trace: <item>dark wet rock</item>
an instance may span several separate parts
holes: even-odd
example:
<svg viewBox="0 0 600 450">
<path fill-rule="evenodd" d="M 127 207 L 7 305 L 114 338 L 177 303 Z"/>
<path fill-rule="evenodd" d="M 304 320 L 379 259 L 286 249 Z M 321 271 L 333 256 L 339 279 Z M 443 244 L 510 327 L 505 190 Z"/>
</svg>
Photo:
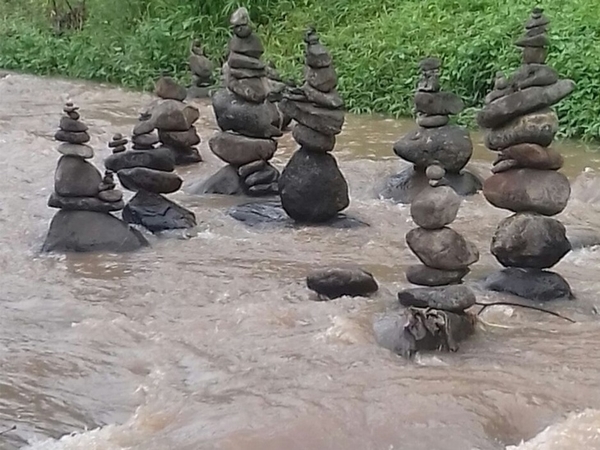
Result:
<svg viewBox="0 0 600 450">
<path fill-rule="evenodd" d="M 544 269 L 552 267 L 562 259 L 571 249 L 564 225 L 556 219 L 532 213 L 520 213 L 509 217 L 500 222 L 492 238 L 491 251 L 501 264 L 507 267 L 514 267 Z"/>
<path fill-rule="evenodd" d="M 157 232 L 169 230 L 193 228 L 197 225 L 194 213 L 179 205 L 160 195 L 145 191 L 139 191 L 125 207 L 122 214 L 123 220 L 129 223 L 141 225 L 152 232 Z"/>
<path fill-rule="evenodd" d="M 229 74 L 234 78 L 240 80 L 256 78 L 261 78 L 266 77 L 266 69 L 259 69 L 237 68 L 229 67 Z"/>
<path fill-rule="evenodd" d="M 197 195 L 210 194 L 235 195 L 244 195 L 244 187 L 241 179 L 235 167 L 227 165 L 223 167 L 209 178 L 203 182 L 197 183 L 191 186 L 187 191 Z"/>
<path fill-rule="evenodd" d="M 448 125 L 438 128 L 420 128 L 407 134 L 395 143 L 393 149 L 398 156 L 423 168 L 436 163 L 440 165 L 449 172 L 457 173 L 466 165 L 472 155 L 473 147 L 468 131 L 456 125 Z"/>
<path fill-rule="evenodd" d="M 306 64 L 311 67 L 316 69 L 321 68 L 326 68 L 332 65 L 332 57 L 324 46 L 320 43 L 316 43 L 308 46 L 305 53 Z"/>
<path fill-rule="evenodd" d="M 416 91 L 414 98 L 415 107 L 418 112 L 429 115 L 452 115 L 459 114 L 464 108 L 464 104 L 461 98 L 455 94 L 447 92 L 424 92 Z"/>
<path fill-rule="evenodd" d="M 569 181 L 564 175 L 556 171 L 529 169 L 517 169 L 491 175 L 484 183 L 483 192 L 487 200 L 496 207 L 516 212 L 533 212 L 550 216 L 558 214 L 564 210 L 569 199 L 571 190 Z"/>
<path fill-rule="evenodd" d="M 123 198 L 123 194 L 122 191 L 115 189 L 111 189 L 107 190 L 103 190 L 99 192 L 98 197 L 100 200 L 111 203 L 116 203 L 121 202 Z"/>
<path fill-rule="evenodd" d="M 265 78 L 252 78 L 240 80 L 230 77 L 227 82 L 227 86 L 231 91 L 249 102 L 262 104 L 266 99 L 269 93 L 269 87 Z"/>
<path fill-rule="evenodd" d="M 307 66 L 305 73 L 305 78 L 307 83 L 316 90 L 327 93 L 333 90 L 337 85 L 337 75 L 333 66 L 331 66 L 320 68 L 314 68 Z"/>
<path fill-rule="evenodd" d="M 536 86 L 521 90 L 503 97 L 485 106 L 477 115 L 477 123 L 483 128 L 495 128 L 503 125 L 512 120 L 525 114 L 543 109 L 553 105 L 569 95 L 575 89 L 575 83 L 571 80 L 561 80 L 550 86 Z"/>
<path fill-rule="evenodd" d="M 299 222 L 322 222 L 333 219 L 341 211 L 349 206 L 348 185 L 335 160 L 329 153 L 323 153 L 311 152 L 301 149 L 294 153 L 284 170 L 279 180 L 279 189 L 283 207 L 290 217 Z"/>
<path fill-rule="evenodd" d="M 257 185 L 269 185 L 275 182 L 277 182 L 280 176 L 279 171 L 271 165 L 263 161 L 255 161 L 239 168 L 238 173 L 243 180 L 245 185 L 249 187 Z"/>
<path fill-rule="evenodd" d="M 328 152 L 334 149 L 336 141 L 335 135 L 321 133 L 305 126 L 300 123 L 298 123 L 293 127 L 292 134 L 293 139 L 304 148 L 313 151 Z"/>
<path fill-rule="evenodd" d="M 174 148 L 164 147 L 169 148 L 172 153 L 175 160 L 175 165 L 180 166 L 188 165 L 198 163 L 203 161 L 202 156 L 197 148 L 189 148 L 185 149 L 179 148 Z"/>
<path fill-rule="evenodd" d="M 87 145 L 79 144 L 75 144 L 63 143 L 58 146 L 57 151 L 61 154 L 67 156 L 74 156 L 79 157 L 85 159 L 89 159 L 93 158 L 94 154 L 93 148 Z"/>
<path fill-rule="evenodd" d="M 131 228 L 124 222 L 109 214 L 91 211 L 68 211 L 64 210 L 58 212 L 52 220 L 42 251 L 47 252 L 130 252 L 148 246 L 148 242 L 138 231 Z"/>
<path fill-rule="evenodd" d="M 166 194 L 175 192 L 180 189 L 183 181 L 178 175 L 172 172 L 167 172 L 141 167 L 118 170 L 117 175 L 122 185 L 127 189 L 133 191 L 138 191 L 142 190 L 152 192 L 158 194 L 162 193 Z"/>
<path fill-rule="evenodd" d="M 405 273 L 407 279 L 410 283 L 423 286 L 428 286 L 432 287 L 437 286 L 444 286 L 452 284 L 460 283 L 470 270 L 466 268 L 454 271 L 433 269 L 424 265 L 413 265 L 408 267 Z"/>
<path fill-rule="evenodd" d="M 121 201 L 111 202 L 103 201 L 102 199 L 94 197 L 64 197 L 53 192 L 49 198 L 48 203 L 48 207 L 66 210 L 76 210 L 102 212 L 106 213 L 122 210 L 125 204 Z M 99 195 L 103 193 L 100 191 Z"/>
<path fill-rule="evenodd" d="M 418 288 L 410 288 L 399 292 L 398 297 L 400 304 L 406 307 L 431 308 L 453 312 L 461 312 L 471 307 L 476 303 L 476 299 L 475 295 L 471 289 L 462 285 L 451 285 L 453 286 Z"/>
<path fill-rule="evenodd" d="M 368 296 L 378 290 L 378 285 L 372 274 L 361 269 L 328 268 L 312 271 L 307 277 L 307 284 L 308 288 L 329 299 L 335 299 L 343 296 L 360 297 Z"/>
<path fill-rule="evenodd" d="M 308 103 L 295 102 L 284 99 L 280 102 L 280 107 L 283 112 L 287 114 L 299 123 L 318 132 L 329 135 L 336 135 L 341 133 L 344 122 L 344 112 L 340 110 L 327 110 L 320 108 Z"/>
<path fill-rule="evenodd" d="M 600 230 L 580 227 L 567 227 L 567 237 L 570 243 L 573 250 L 598 246 L 600 246 Z"/>
<path fill-rule="evenodd" d="M 125 169 L 140 167 L 162 171 L 169 172 L 173 171 L 175 167 L 175 161 L 171 151 L 167 148 L 156 148 L 151 151 L 142 151 L 133 150 L 111 155 L 105 159 L 104 164 L 107 169 L 116 172 Z"/>
<path fill-rule="evenodd" d="M 161 142 L 167 147 L 179 149 L 187 149 L 197 145 L 202 141 L 194 126 L 185 131 L 169 131 L 159 130 L 158 135 Z"/>
<path fill-rule="evenodd" d="M 86 132 L 73 132 L 58 130 L 54 135 L 55 140 L 72 144 L 84 144 L 90 141 L 90 135 Z"/>
<path fill-rule="evenodd" d="M 339 109 L 344 106 L 344 102 L 335 89 L 333 89 L 329 92 L 322 92 L 319 90 L 314 88 L 309 84 L 305 82 L 303 89 L 307 99 L 312 102 L 322 107 L 330 109 Z"/>
<path fill-rule="evenodd" d="M 95 197 L 99 191 L 99 186 L 102 180 L 102 176 L 96 167 L 81 158 L 73 156 L 62 156 L 59 160 L 55 173 L 54 182 L 54 190 L 58 195 L 66 197 Z"/>
<path fill-rule="evenodd" d="M 267 161 L 271 159 L 277 149 L 277 142 L 271 139 L 263 139 L 247 137 L 241 135 L 228 132 L 221 132 L 213 136 L 209 141 L 209 147 L 214 154 L 224 161 L 235 166 L 241 166 L 259 160 Z"/>
<path fill-rule="evenodd" d="M 564 165 L 564 159 L 558 151 L 552 148 L 545 148 L 535 144 L 520 144 L 506 148 L 500 152 L 491 172 L 497 173 L 502 171 L 500 165 L 503 162 L 505 166 L 509 163 L 510 168 L 528 168 L 542 170 L 558 170 Z"/>
<path fill-rule="evenodd" d="M 241 38 L 237 36 L 233 36 L 229 42 L 229 48 L 230 52 L 234 52 L 240 54 L 245 55 L 249 57 L 259 59 L 264 52 L 264 48 L 259 36 L 252 34 L 245 38 Z"/>
<path fill-rule="evenodd" d="M 67 116 L 61 117 L 59 128 L 64 131 L 71 132 L 85 132 L 88 130 L 88 126 L 84 123 L 78 120 L 75 120 Z"/>
<path fill-rule="evenodd" d="M 550 145 L 558 131 L 559 122 L 556 113 L 550 109 L 546 109 L 519 117 L 499 128 L 488 130 L 485 137 L 485 146 L 492 150 L 500 150 L 504 148 L 519 144 L 530 143 L 546 147 Z"/>
<path fill-rule="evenodd" d="M 409 231 L 406 235 L 406 241 L 409 247 L 422 263 L 431 268 L 442 270 L 461 270 L 466 268 L 479 260 L 479 253 L 474 244 L 455 231 L 449 228 L 444 228 L 436 230 L 426 230 L 422 228 L 416 228 Z"/>
<path fill-rule="evenodd" d="M 143 116 L 145 120 L 140 120 L 135 126 L 132 132 L 133 136 L 137 136 L 151 133 L 155 130 L 155 125 L 154 120 L 150 120 L 151 116 L 145 118 L 147 116 Z"/>
<path fill-rule="evenodd" d="M 510 83 L 515 90 L 520 90 L 535 86 L 548 86 L 556 83 L 559 79 L 558 73 L 552 68 L 544 64 L 524 64 L 511 76 Z"/>
<path fill-rule="evenodd" d="M 164 131 L 188 131 L 199 118 L 199 112 L 197 108 L 175 100 L 165 100 L 156 106 L 152 112 L 152 119 L 156 127 Z"/>
<path fill-rule="evenodd" d="M 561 299 L 572 299 L 573 295 L 570 287 L 567 281 L 559 274 L 553 272 L 533 269 L 511 268 L 507 268 L 488 276 L 484 281 L 484 287 L 489 290 L 497 292 L 506 293 L 530 300 L 543 302 Z"/>
<path fill-rule="evenodd" d="M 135 146 L 143 147 L 148 149 L 152 149 L 155 145 L 159 143 L 159 138 L 157 134 L 153 133 L 148 133 L 140 135 L 133 136 L 132 141 Z"/>
<path fill-rule="evenodd" d="M 448 124 L 449 120 L 449 115 L 428 115 L 418 114 L 416 120 L 418 126 L 425 128 L 436 128 L 444 126 Z"/>
<path fill-rule="evenodd" d="M 266 66 L 264 62 L 258 59 L 234 52 L 230 52 L 227 62 L 231 69 L 237 69 L 263 70 L 264 70 Z"/>
<path fill-rule="evenodd" d="M 254 173 L 261 170 L 266 167 L 267 163 L 263 160 L 256 160 L 242 166 L 238 168 L 238 173 L 243 179 Z"/>
<path fill-rule="evenodd" d="M 108 147 L 112 149 L 113 149 L 126 146 L 128 142 L 128 139 L 123 137 L 120 133 L 118 133 L 113 136 L 112 140 L 108 143 Z"/>
<path fill-rule="evenodd" d="M 172 77 L 167 76 L 163 76 L 156 82 L 155 89 L 155 94 L 159 97 L 165 99 L 170 99 L 174 100 L 181 101 L 185 100 L 187 93 L 186 89 L 182 86 L 177 83 Z"/>
<path fill-rule="evenodd" d="M 410 212 L 414 222 L 420 227 L 427 229 L 438 229 L 450 224 L 455 220 L 461 203 L 460 197 L 451 187 L 445 186 L 434 187 L 425 188 L 412 202 Z"/>
</svg>

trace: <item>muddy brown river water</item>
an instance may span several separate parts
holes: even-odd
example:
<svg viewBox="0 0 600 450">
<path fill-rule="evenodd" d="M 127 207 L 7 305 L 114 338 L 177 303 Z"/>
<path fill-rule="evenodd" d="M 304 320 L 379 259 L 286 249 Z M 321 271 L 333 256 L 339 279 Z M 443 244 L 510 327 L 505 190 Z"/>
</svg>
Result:
<svg viewBox="0 0 600 450">
<path fill-rule="evenodd" d="M 375 344 L 372 322 L 394 304 L 396 290 L 407 285 L 402 270 L 415 261 L 403 238 L 412 225 L 407 208 L 374 197 L 373 187 L 383 176 L 400 171 L 404 164 L 391 152 L 392 141 L 412 127 L 412 122 L 349 116 L 336 153 L 352 190 L 349 213 L 370 223 L 372 227 L 347 230 L 315 228 L 262 231 L 250 229 L 226 216 L 226 209 L 240 199 L 192 197 L 181 191 L 171 197 L 197 213 L 198 233 L 186 238 L 151 238 L 152 247 L 133 254 L 47 256 L 38 253 L 53 212 L 46 205 L 58 156 L 52 139 L 64 102 L 71 99 L 80 106 L 83 120 L 90 126 L 98 167 L 109 153 L 106 143 L 115 132 L 129 134 L 138 114 L 154 98 L 105 86 L 11 74 L 0 80 L 0 365 L 0 430 L 17 428 L 0 435 L 0 449 L 84 450 L 301 450 L 487 450 L 513 448 L 524 450 L 600 449 L 600 249 L 573 251 L 555 268 L 571 282 L 578 300 L 558 302 L 549 307 L 577 320 L 575 325 L 541 313 L 507 307 L 488 308 L 477 334 L 454 354 L 428 354 L 408 362 Z M 597 148 L 565 142 L 557 144 L 567 160 L 564 170 L 574 184 L 571 202 L 560 218 L 569 226 L 600 227 L 600 155 Z M 373 298 L 313 302 L 303 280 L 309 268 L 356 263 L 373 272 L 382 286 Z M 454 227 L 477 243 L 483 256 L 467 279 L 472 283 L 499 266 L 489 253 L 489 241 L 498 221 L 509 213 L 490 207 L 480 194 L 464 202 Z M 187 185 L 213 173 L 222 165 L 208 150 L 206 142 L 216 128 L 209 105 L 200 103 L 203 164 L 178 170 Z M 492 156 L 481 145 L 481 136 L 473 135 L 478 147 L 471 168 L 487 176 Z M 282 137 L 275 164 L 282 168 L 294 149 L 290 135 Z M 500 295 L 479 293 L 482 302 L 507 298 Z"/>
</svg>

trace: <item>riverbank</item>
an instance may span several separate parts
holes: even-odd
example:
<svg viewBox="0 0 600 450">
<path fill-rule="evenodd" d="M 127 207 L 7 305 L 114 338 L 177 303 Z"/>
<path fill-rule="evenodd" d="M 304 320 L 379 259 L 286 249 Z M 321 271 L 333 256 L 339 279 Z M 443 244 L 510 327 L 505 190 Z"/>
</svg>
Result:
<svg viewBox="0 0 600 450">
<path fill-rule="evenodd" d="M 340 80 L 339 89 L 351 111 L 357 113 L 379 112 L 396 117 L 412 115 L 411 100 L 417 74 L 416 63 L 424 55 L 436 55 L 444 59 L 443 77 L 445 86 L 461 95 L 469 106 L 459 119 L 463 123 L 472 124 L 473 115 L 488 91 L 497 70 L 513 71 L 519 63 L 519 51 L 512 44 L 520 34 L 532 5 L 529 1 L 501 2 L 496 0 L 453 2 L 446 0 L 427 1 L 411 0 L 398 4 L 393 0 L 375 0 L 360 3 L 348 0 L 316 1 L 315 0 L 247 2 L 266 48 L 265 58 L 273 60 L 285 76 L 298 79 L 301 75 L 302 53 L 302 32 L 308 24 L 314 24 L 333 53 Z M 0 7 L 0 67 L 44 75 L 59 75 L 115 83 L 136 89 L 148 89 L 163 70 L 169 72 L 185 82 L 189 81 L 187 62 L 189 42 L 194 37 L 202 37 L 210 56 L 219 65 L 224 55 L 228 34 L 227 17 L 234 5 L 217 2 L 178 2 L 174 0 L 131 1 L 123 4 L 114 0 L 88 0 L 88 18 L 82 30 L 55 36 L 43 10 L 34 2 L 4 3 Z M 589 12 L 594 6 L 591 0 L 568 2 L 549 0 L 543 5 L 553 21 L 550 32 L 551 44 L 548 62 L 563 76 L 577 81 L 577 90 L 558 107 L 563 134 L 568 137 L 600 138 L 600 49 L 595 44 L 600 37 L 594 18 Z"/>
</svg>

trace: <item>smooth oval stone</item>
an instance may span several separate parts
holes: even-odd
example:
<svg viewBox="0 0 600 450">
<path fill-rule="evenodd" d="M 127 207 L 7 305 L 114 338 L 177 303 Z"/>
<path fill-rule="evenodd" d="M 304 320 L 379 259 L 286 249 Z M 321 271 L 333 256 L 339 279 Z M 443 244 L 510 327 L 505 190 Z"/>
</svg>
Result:
<svg viewBox="0 0 600 450">
<path fill-rule="evenodd" d="M 170 150 L 166 148 L 159 148 L 148 151 L 140 150 L 142 151 L 131 150 L 114 154 L 106 158 L 104 162 L 105 167 L 109 170 L 115 172 L 125 169 L 140 167 L 144 167 L 157 170 L 169 172 L 173 171 L 175 167 L 175 160 Z"/>
<path fill-rule="evenodd" d="M 188 131 L 199 118 L 199 112 L 197 108 L 175 100 L 165 100 L 157 105 L 152 111 L 152 120 L 158 130 L 171 131 Z"/>
<path fill-rule="evenodd" d="M 400 304 L 406 307 L 430 308 L 454 312 L 462 312 L 476 304 L 476 296 L 471 289 L 462 285 L 452 285 L 454 286 L 417 288 L 410 288 L 399 292 L 398 297 Z"/>
<path fill-rule="evenodd" d="M 75 210 L 88 211 L 105 212 L 105 213 L 118 211 L 123 209 L 124 205 L 124 201 L 108 202 L 99 197 L 102 192 L 98 193 L 98 197 L 64 197 L 53 192 L 49 198 L 48 202 L 48 206 L 52 208 L 56 208 L 64 210 Z"/>
<path fill-rule="evenodd" d="M 283 112 L 305 126 L 326 135 L 336 135 L 341 133 L 344 122 L 344 112 L 340 110 L 332 110 L 320 108 L 309 103 L 294 102 L 284 98 L 280 103 L 280 107 Z"/>
<path fill-rule="evenodd" d="M 254 33 L 249 36 L 245 38 L 241 38 L 238 36 L 234 36 L 230 39 L 229 44 L 229 51 L 234 52 L 241 54 L 254 58 L 259 59 L 264 52 L 264 48 L 260 38 Z"/>
<path fill-rule="evenodd" d="M 127 138 L 123 138 L 120 134 L 116 134 L 113 138 L 108 144 L 109 149 L 110 148 L 119 148 L 123 146 L 127 145 L 128 142 Z"/>
<path fill-rule="evenodd" d="M 547 109 L 521 116 L 499 128 L 492 129 L 487 131 L 485 137 L 485 145 L 492 150 L 499 150 L 519 144 L 530 143 L 546 147 L 551 144 L 558 131 L 559 124 L 558 117 L 554 111 Z"/>
<path fill-rule="evenodd" d="M 456 218 L 461 203 L 461 199 L 451 187 L 445 186 L 434 187 L 430 187 L 423 190 L 414 200 L 411 204 L 410 213 L 413 220 L 418 226 L 427 229 L 439 229 L 452 223 Z"/>
<path fill-rule="evenodd" d="M 378 290 L 378 285 L 372 274 L 362 269 L 329 268 L 325 269 L 315 270 L 308 275 L 306 280 L 308 288 L 329 299 L 335 299 L 344 296 L 349 296 L 353 297 L 370 295 Z"/>
<path fill-rule="evenodd" d="M 67 116 L 61 117 L 59 128 L 64 131 L 73 132 L 84 132 L 88 130 L 88 126 L 84 123 L 78 120 L 74 120 Z"/>
<path fill-rule="evenodd" d="M 245 38 L 249 37 L 252 33 L 253 31 L 250 25 L 237 25 L 233 27 L 233 31 L 236 36 L 240 38 Z"/>
<path fill-rule="evenodd" d="M 116 202 L 120 202 L 123 198 L 123 194 L 122 191 L 115 189 L 109 189 L 111 190 L 106 190 L 99 192 L 98 197 L 99 199 L 103 201 L 112 203 Z"/>
<path fill-rule="evenodd" d="M 155 94 L 161 98 L 166 99 L 170 99 L 180 101 L 184 101 L 187 95 L 187 91 L 184 87 L 180 85 L 171 77 L 162 77 L 156 82 L 155 89 Z"/>
<path fill-rule="evenodd" d="M 268 83 L 265 78 L 255 78 L 237 79 L 231 76 L 227 79 L 227 88 L 247 101 L 254 103 L 263 103 L 266 99 L 270 91 Z"/>
<path fill-rule="evenodd" d="M 447 92 L 421 92 L 417 91 L 414 97 L 415 108 L 418 112 L 432 116 L 441 115 L 452 115 L 459 114 L 464 108 L 464 104 L 461 98 L 455 94 Z"/>
<path fill-rule="evenodd" d="M 159 138 L 157 134 L 153 133 L 140 134 L 142 135 L 133 136 L 132 141 L 134 145 L 140 146 L 148 148 L 151 148 L 159 142 Z"/>
<path fill-rule="evenodd" d="M 160 195 L 151 192 L 143 191 L 139 191 L 125 207 L 122 214 L 123 220 L 128 223 L 140 225 L 154 233 L 169 230 L 194 228 L 197 224 L 195 214 L 191 211 L 183 207 Z"/>
<path fill-rule="evenodd" d="M 428 115 L 418 114 L 416 121 L 418 126 L 425 128 L 436 128 L 444 126 L 448 124 L 449 120 L 449 115 Z"/>
<path fill-rule="evenodd" d="M 327 135 L 314 130 L 305 126 L 300 123 L 296 123 L 293 128 L 292 133 L 293 139 L 303 148 L 313 151 L 328 152 L 334 149 L 336 141 L 335 135 Z"/>
<path fill-rule="evenodd" d="M 64 142 L 72 144 L 84 144 L 90 141 L 90 135 L 86 132 L 73 132 L 58 130 L 55 134 L 54 138 L 58 141 Z"/>
<path fill-rule="evenodd" d="M 337 80 L 338 80 L 336 72 L 333 66 L 331 66 L 320 68 L 313 68 L 307 65 L 305 72 L 305 78 L 307 83 L 316 90 L 323 92 L 331 92 L 337 85 Z"/>
<path fill-rule="evenodd" d="M 170 152 L 171 151 L 175 159 L 175 166 L 181 166 L 195 164 L 203 161 L 202 157 L 198 149 L 193 147 L 184 149 L 182 148 L 170 148 Z"/>
<path fill-rule="evenodd" d="M 556 83 L 559 79 L 558 73 L 552 68 L 544 64 L 524 64 L 510 77 L 510 84 L 518 90 L 525 89 L 534 86 L 547 86 Z"/>
<path fill-rule="evenodd" d="M 409 247 L 422 263 L 431 268 L 442 270 L 461 270 L 466 268 L 479 260 L 479 252 L 473 243 L 467 240 L 461 235 L 448 227 L 437 230 L 428 230 L 421 228 L 416 228 L 409 231 L 406 235 L 406 241 Z"/>
<path fill-rule="evenodd" d="M 404 136 L 394 144 L 393 149 L 398 156 L 420 167 L 424 168 L 433 164 L 438 164 L 450 172 L 458 173 L 467 163 L 472 156 L 473 146 L 469 133 L 466 129 L 455 125 L 447 125 L 439 128 L 420 128 L 409 133 Z"/>
<path fill-rule="evenodd" d="M 500 222 L 493 236 L 491 246 L 491 252 L 503 266 L 541 269 L 550 268 L 560 261 L 571 249 L 571 245 L 566 235 L 566 230 L 563 224 L 556 219 L 532 213 L 520 213 L 509 217 Z"/>
<path fill-rule="evenodd" d="M 434 269 L 423 265 L 413 265 L 408 267 L 405 273 L 407 281 L 413 284 L 432 287 L 437 286 L 442 286 L 460 283 L 463 279 L 470 271 L 468 268 L 452 271 Z"/>
<path fill-rule="evenodd" d="M 555 215 L 563 211 L 567 205 L 571 192 L 570 183 L 564 175 L 556 171 L 529 169 L 517 169 L 495 174 L 484 181 L 483 191 L 485 198 L 494 206 L 516 212 L 534 212 L 549 216 Z"/>
<path fill-rule="evenodd" d="M 312 152 L 300 149 L 292 155 L 279 180 L 279 190 L 284 210 L 293 219 L 299 222 L 317 223 L 327 221 L 336 217 L 338 213 L 349 206 L 348 185 L 335 160 L 329 153 Z"/>
<path fill-rule="evenodd" d="M 560 299 L 572 299 L 573 295 L 570 287 L 567 281 L 557 273 L 534 269 L 508 268 L 488 276 L 483 282 L 486 289 L 496 292 L 508 293 L 516 296 L 534 301 L 538 301 L 542 302 Z"/>
<path fill-rule="evenodd" d="M 330 54 L 326 48 L 320 43 L 313 43 L 315 44 L 308 45 L 305 53 L 305 57 L 306 63 L 309 67 L 317 69 L 322 68 L 326 68 L 332 65 L 332 58 Z"/>
<path fill-rule="evenodd" d="M 535 144 L 520 144 L 506 148 L 500 152 L 492 170 L 495 174 L 504 170 L 497 169 L 499 164 L 503 162 L 510 161 L 510 168 L 529 168 L 541 170 L 558 170 L 564 165 L 564 159 L 559 152 L 552 148 L 545 148 Z"/>
<path fill-rule="evenodd" d="M 277 142 L 272 139 L 263 139 L 247 137 L 242 135 L 228 132 L 221 132 L 213 136 L 209 141 L 209 146 L 212 152 L 223 161 L 234 166 L 241 166 L 257 160 L 270 160 L 277 149 Z"/>
<path fill-rule="evenodd" d="M 266 161 L 262 160 L 258 160 L 251 162 L 242 166 L 237 169 L 238 174 L 243 178 L 247 177 L 253 173 L 261 170 L 267 166 Z"/>
<path fill-rule="evenodd" d="M 73 156 L 62 156 L 59 160 L 55 173 L 54 182 L 54 190 L 58 195 L 66 197 L 94 197 L 98 194 L 100 184 L 102 180 L 101 174 L 96 167 L 79 157 Z"/>
<path fill-rule="evenodd" d="M 74 156 L 86 159 L 90 159 L 94 157 L 94 152 L 93 148 L 89 146 L 84 144 L 79 144 L 62 143 L 58 146 L 57 151 L 61 154 L 67 156 Z"/>
<path fill-rule="evenodd" d="M 118 170 L 117 175 L 122 185 L 127 189 L 133 191 L 140 191 L 142 190 L 158 194 L 162 193 L 166 194 L 175 192 L 180 189 L 183 181 L 178 175 L 172 172 L 168 172 L 160 171 L 143 167 L 137 167 L 133 168 Z"/>
<path fill-rule="evenodd" d="M 316 89 L 306 82 L 303 86 L 303 89 L 307 99 L 311 102 L 328 109 L 339 109 L 344 106 L 344 102 L 335 88 L 328 92 L 322 92 Z"/>
<path fill-rule="evenodd" d="M 243 69 L 260 70 L 264 70 L 266 66 L 264 62 L 258 59 L 234 52 L 230 52 L 229 56 L 227 61 L 230 68 Z"/>
<path fill-rule="evenodd" d="M 280 175 L 278 170 L 274 167 L 267 163 L 264 168 L 258 171 L 256 171 L 244 178 L 243 182 L 248 188 L 252 186 L 263 185 L 270 185 L 270 184 L 278 181 Z"/>
<path fill-rule="evenodd" d="M 132 132 L 132 133 L 134 137 L 136 136 L 143 135 L 151 133 L 156 129 L 154 121 L 155 120 L 149 119 L 148 120 L 140 121 L 136 124 Z"/>
<path fill-rule="evenodd" d="M 167 131 L 159 130 L 158 135 L 159 139 L 165 146 L 176 149 L 187 149 L 201 143 L 201 139 L 195 127 L 192 127 L 185 131 Z"/>
</svg>

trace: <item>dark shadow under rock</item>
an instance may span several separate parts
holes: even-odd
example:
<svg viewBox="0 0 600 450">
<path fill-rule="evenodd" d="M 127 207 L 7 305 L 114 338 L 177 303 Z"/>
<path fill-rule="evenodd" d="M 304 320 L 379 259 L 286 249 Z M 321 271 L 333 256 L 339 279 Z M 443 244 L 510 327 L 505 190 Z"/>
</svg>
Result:
<svg viewBox="0 0 600 450">
<path fill-rule="evenodd" d="M 125 207 L 122 214 L 123 220 L 129 223 L 140 225 L 154 233 L 168 230 L 194 228 L 197 224 L 194 213 L 164 197 L 160 195 L 144 191 L 139 191 Z"/>
<path fill-rule="evenodd" d="M 384 180 L 380 185 L 376 187 L 376 193 L 379 198 L 390 199 L 397 203 L 404 204 L 410 204 L 417 195 L 424 189 L 429 186 L 428 181 L 424 173 L 415 170 L 414 166 L 409 166 L 401 172 L 391 176 Z M 482 187 L 482 182 L 476 175 L 464 169 L 460 174 L 446 173 L 445 180 L 445 184 L 453 188 L 460 196 L 468 196 L 476 194 Z"/>
<path fill-rule="evenodd" d="M 307 287 L 319 294 L 321 299 L 335 299 L 344 296 L 367 296 L 377 291 L 379 287 L 372 274 L 361 269 L 357 268 L 352 269 L 336 268 L 330 268 L 312 271 L 307 277 Z"/>
<path fill-rule="evenodd" d="M 250 227 L 268 228 L 277 227 L 320 226 L 341 229 L 348 229 L 369 226 L 369 224 L 358 219 L 350 217 L 344 214 L 340 214 L 335 218 L 329 221 L 316 224 L 305 224 L 297 223 L 286 214 L 282 207 L 281 202 L 277 200 L 272 201 L 247 203 L 235 206 L 229 209 L 228 214 L 235 219 Z"/>
<path fill-rule="evenodd" d="M 126 223 L 109 214 L 90 211 L 71 211 L 61 210 L 53 218 L 45 241 L 42 248 L 42 252 L 108 252 L 113 253 L 130 252 L 149 245 L 147 241 L 139 231 L 132 228 Z"/>
<path fill-rule="evenodd" d="M 543 302 L 560 299 L 573 299 L 574 297 L 567 281 L 560 275 L 554 272 L 532 269 L 508 268 L 492 274 L 483 280 L 483 287 L 491 291 L 511 294 L 526 299 Z"/>
</svg>

